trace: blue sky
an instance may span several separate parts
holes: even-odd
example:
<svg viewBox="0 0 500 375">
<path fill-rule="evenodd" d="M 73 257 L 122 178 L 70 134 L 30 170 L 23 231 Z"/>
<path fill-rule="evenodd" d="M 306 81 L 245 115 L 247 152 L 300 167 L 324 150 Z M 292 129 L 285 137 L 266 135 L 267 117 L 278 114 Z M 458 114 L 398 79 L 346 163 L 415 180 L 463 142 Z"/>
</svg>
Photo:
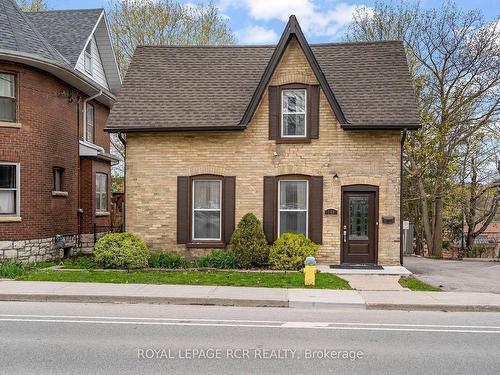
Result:
<svg viewBox="0 0 500 375">
<path fill-rule="evenodd" d="M 223 15 L 228 17 L 228 22 L 237 37 L 240 44 L 267 44 L 276 42 L 290 14 L 296 14 L 309 42 L 325 42 L 341 40 L 350 21 L 352 12 L 356 6 L 371 6 L 375 2 L 371 0 L 215 0 Z M 457 0 L 457 6 L 467 10 L 476 8 L 481 10 L 488 21 L 500 15 L 500 0 L 477 0 L 473 1 Z M 54 9 L 86 8 L 105 7 L 109 4 L 108 0 L 48 0 L 49 8 Z M 421 5 L 426 8 L 439 5 L 440 1 L 422 0 Z M 201 1 L 196 0 L 181 0 L 186 4 L 206 3 L 210 0 Z"/>
</svg>

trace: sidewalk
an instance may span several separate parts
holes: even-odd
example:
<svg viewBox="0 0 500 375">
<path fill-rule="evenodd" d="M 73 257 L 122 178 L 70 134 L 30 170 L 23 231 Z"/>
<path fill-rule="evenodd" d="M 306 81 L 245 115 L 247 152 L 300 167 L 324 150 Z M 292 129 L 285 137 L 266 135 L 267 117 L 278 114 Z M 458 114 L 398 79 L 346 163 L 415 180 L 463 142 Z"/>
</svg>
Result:
<svg viewBox="0 0 500 375">
<path fill-rule="evenodd" d="M 0 301 L 76 302 L 83 303 L 132 303 L 208 305 L 262 307 L 320 308 L 325 309 L 360 309 L 462 311 L 500 311 L 500 294 L 490 293 L 428 292 L 394 291 L 373 291 L 265 288 L 209 286 L 162 285 L 140 284 L 118 284 L 63 282 L 41 282 L 4 280 L 0 280 Z"/>
</svg>

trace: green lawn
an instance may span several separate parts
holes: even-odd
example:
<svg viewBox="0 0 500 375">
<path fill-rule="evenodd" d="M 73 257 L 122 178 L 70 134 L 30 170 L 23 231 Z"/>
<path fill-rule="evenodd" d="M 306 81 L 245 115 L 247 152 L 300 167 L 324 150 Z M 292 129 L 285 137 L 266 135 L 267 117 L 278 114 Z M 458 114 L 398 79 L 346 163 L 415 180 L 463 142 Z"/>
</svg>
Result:
<svg viewBox="0 0 500 375">
<path fill-rule="evenodd" d="M 242 273 L 231 271 L 224 272 L 218 271 L 175 271 L 165 272 L 157 271 L 111 272 L 86 270 L 76 271 L 39 270 L 27 273 L 16 278 L 18 280 L 41 281 L 82 282 L 115 283 L 173 284 L 199 285 L 236 286 L 263 287 L 290 288 L 303 288 L 304 275 L 300 273 Z M 321 273 L 316 275 L 316 288 L 325 289 L 351 289 L 347 281 L 331 274 Z"/>
<path fill-rule="evenodd" d="M 401 277 L 399 281 L 400 285 L 404 287 L 408 288 L 413 291 L 442 291 L 441 289 L 428 284 L 420 280 L 410 276 L 411 277 Z"/>
</svg>

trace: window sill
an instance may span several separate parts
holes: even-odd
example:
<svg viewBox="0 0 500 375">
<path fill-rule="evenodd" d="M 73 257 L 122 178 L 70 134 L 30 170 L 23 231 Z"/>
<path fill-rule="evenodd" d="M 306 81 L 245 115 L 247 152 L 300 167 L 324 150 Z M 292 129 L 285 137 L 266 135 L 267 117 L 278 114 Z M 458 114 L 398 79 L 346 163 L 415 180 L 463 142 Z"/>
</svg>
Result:
<svg viewBox="0 0 500 375">
<path fill-rule="evenodd" d="M 52 196 L 57 197 L 67 197 L 69 195 L 68 192 L 62 191 L 52 191 Z"/>
<path fill-rule="evenodd" d="M 311 139 L 309 138 L 277 138 L 276 141 L 277 144 L 296 144 L 311 143 Z"/>
<path fill-rule="evenodd" d="M 19 222 L 23 219 L 19 216 L 0 216 L 0 222 Z"/>
<path fill-rule="evenodd" d="M 95 216 L 97 217 L 101 217 L 110 216 L 110 212 L 96 212 Z"/>
<path fill-rule="evenodd" d="M 21 127 L 21 123 L 15 122 L 4 121 L 0 121 L 0 127 L 11 128 L 15 128 L 20 129 Z"/>
<path fill-rule="evenodd" d="M 186 243 L 186 247 L 189 248 L 225 248 L 226 246 L 227 245 L 223 242 L 219 241 L 208 242 L 210 241 L 207 241 L 203 242 L 192 242 Z"/>
</svg>

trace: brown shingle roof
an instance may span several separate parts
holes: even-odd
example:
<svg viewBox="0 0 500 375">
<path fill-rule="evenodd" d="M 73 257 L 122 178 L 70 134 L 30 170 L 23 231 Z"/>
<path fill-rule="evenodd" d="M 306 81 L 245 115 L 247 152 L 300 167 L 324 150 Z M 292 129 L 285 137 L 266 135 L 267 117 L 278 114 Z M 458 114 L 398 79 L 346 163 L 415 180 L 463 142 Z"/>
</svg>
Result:
<svg viewBox="0 0 500 375">
<path fill-rule="evenodd" d="M 228 129 L 241 127 L 240 122 L 274 51 L 275 46 L 193 46 L 189 47 L 157 46 L 143 46 L 137 48 L 115 105 L 108 120 L 107 129 L 111 131 L 126 131 L 196 129 Z M 419 125 L 414 92 L 408 69 L 402 42 L 370 42 L 311 45 L 312 50 L 351 128 L 372 127 L 383 129 L 394 127 L 414 128 Z"/>
</svg>

